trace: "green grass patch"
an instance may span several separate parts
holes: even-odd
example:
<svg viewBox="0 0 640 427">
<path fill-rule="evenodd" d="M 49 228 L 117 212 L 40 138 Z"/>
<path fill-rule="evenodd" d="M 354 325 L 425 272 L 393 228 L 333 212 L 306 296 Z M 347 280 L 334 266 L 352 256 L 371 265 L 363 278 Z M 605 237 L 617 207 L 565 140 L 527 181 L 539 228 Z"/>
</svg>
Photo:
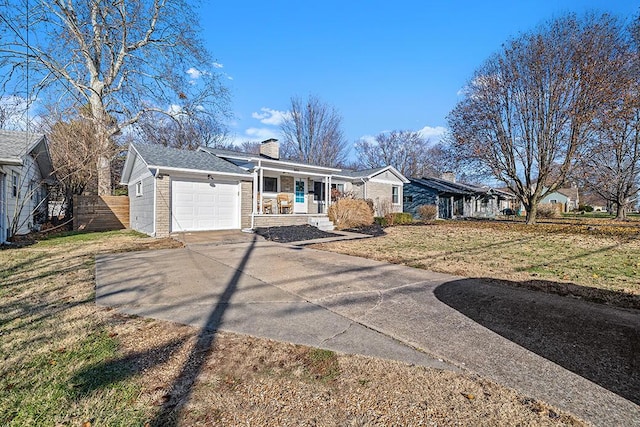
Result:
<svg viewBox="0 0 640 427">
<path fill-rule="evenodd" d="M 131 405 L 139 393 L 139 388 L 133 381 L 126 381 L 132 373 L 131 368 L 117 362 L 117 341 L 105 332 L 97 332 L 89 335 L 71 348 L 58 348 L 31 358 L 27 357 L 22 365 L 0 379 L 0 424 L 10 426 L 39 425 L 56 425 L 67 422 L 78 424 L 89 420 L 99 421 L 96 425 L 123 425 L 143 424 L 147 414 Z"/>
<path fill-rule="evenodd" d="M 336 379 L 340 374 L 340 370 L 337 357 L 334 351 L 315 348 L 310 348 L 305 361 L 305 367 L 309 375 L 312 379 L 324 382 L 330 382 Z"/>
</svg>

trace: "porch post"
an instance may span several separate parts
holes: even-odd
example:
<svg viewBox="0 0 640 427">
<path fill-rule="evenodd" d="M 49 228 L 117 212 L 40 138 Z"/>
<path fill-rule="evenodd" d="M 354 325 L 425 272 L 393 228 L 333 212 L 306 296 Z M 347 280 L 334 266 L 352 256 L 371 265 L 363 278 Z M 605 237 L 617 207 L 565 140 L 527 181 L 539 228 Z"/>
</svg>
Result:
<svg viewBox="0 0 640 427">
<path fill-rule="evenodd" d="M 332 203 L 331 191 L 332 185 L 331 187 L 332 182 L 332 178 L 330 174 L 328 177 L 328 189 L 327 196 L 328 194 L 327 201 L 327 209 Z"/>
<path fill-rule="evenodd" d="M 258 192 L 262 198 L 264 197 L 263 190 L 263 181 L 264 183 L 263 176 L 263 170 L 260 166 L 260 163 L 258 166 L 259 170 L 259 173 Z M 260 210 L 258 212 L 259 214 L 263 214 L 263 203 L 260 203 L 258 210 Z M 256 194 L 255 202 L 256 200 L 256 204 L 258 203 L 257 196 Z"/>
<path fill-rule="evenodd" d="M 254 168 L 253 175 L 253 189 L 252 193 L 253 199 L 251 202 L 251 229 L 253 230 L 255 227 L 255 223 L 256 209 L 258 201 L 257 199 L 258 193 L 258 173 Z"/>
</svg>

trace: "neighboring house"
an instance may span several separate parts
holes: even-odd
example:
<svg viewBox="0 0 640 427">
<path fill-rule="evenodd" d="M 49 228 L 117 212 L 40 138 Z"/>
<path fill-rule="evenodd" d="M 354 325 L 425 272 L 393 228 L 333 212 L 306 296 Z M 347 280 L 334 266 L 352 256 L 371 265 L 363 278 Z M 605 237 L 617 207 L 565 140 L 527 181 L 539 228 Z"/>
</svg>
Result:
<svg viewBox="0 0 640 427">
<path fill-rule="evenodd" d="M 449 175 L 449 179 L 431 178 L 411 178 L 410 183 L 404 186 L 404 211 L 412 213 L 414 217 L 418 216 L 418 207 L 424 205 L 434 205 L 438 207 L 438 218 L 443 219 L 474 217 L 491 218 L 501 214 L 507 208 L 512 208 L 514 201 L 514 196 L 506 192 L 488 187 L 483 187 L 455 182 Z"/>
<path fill-rule="evenodd" d="M 272 139 L 262 142 L 259 155 L 234 151 L 201 147 L 196 152 L 163 147 L 158 145 L 131 145 L 124 165 L 121 183 L 128 186 L 130 202 L 130 227 L 156 237 L 166 236 L 173 232 L 232 229 L 249 229 L 268 226 L 304 224 L 326 218 L 327 207 L 332 203 L 331 190 L 373 200 L 375 206 L 402 212 L 403 185 L 409 181 L 391 166 L 363 171 L 353 171 L 299 163 L 279 159 L 279 141 Z"/>
<path fill-rule="evenodd" d="M 0 243 L 6 242 L 13 234 L 24 234 L 36 228 L 47 219 L 47 184 L 51 183 L 53 170 L 46 137 L 41 134 L 14 131 L 0 130 Z"/>
<path fill-rule="evenodd" d="M 609 203 L 597 194 L 589 193 L 585 193 L 581 198 L 581 204 L 584 205 L 593 207 L 593 212 L 610 212 Z"/>
<path fill-rule="evenodd" d="M 566 213 L 579 208 L 579 196 L 578 189 L 575 185 L 570 188 L 562 188 L 548 194 L 540 200 L 539 205 L 551 204 L 555 206 L 560 205 L 561 209 L 560 208 L 561 213 Z"/>
</svg>

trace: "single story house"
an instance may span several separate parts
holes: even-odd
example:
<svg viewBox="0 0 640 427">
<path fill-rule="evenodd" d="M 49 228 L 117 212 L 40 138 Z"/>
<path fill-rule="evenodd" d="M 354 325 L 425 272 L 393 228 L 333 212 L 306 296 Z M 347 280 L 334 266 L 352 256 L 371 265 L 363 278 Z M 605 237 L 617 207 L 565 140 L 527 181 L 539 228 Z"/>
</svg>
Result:
<svg viewBox="0 0 640 427">
<path fill-rule="evenodd" d="M 548 194 L 540 200 L 539 205 L 543 205 L 547 204 L 554 205 L 561 205 L 559 210 L 563 213 L 570 212 L 579 208 L 579 194 L 578 189 L 575 185 L 569 188 L 561 188 Z"/>
<path fill-rule="evenodd" d="M 328 208 L 332 202 L 332 192 L 348 193 L 358 198 L 371 199 L 375 206 L 390 206 L 393 211 L 402 212 L 403 186 L 409 181 L 392 166 L 360 171 L 354 171 L 300 163 L 279 158 L 279 141 L 271 139 L 261 143 L 259 154 L 204 147 L 191 151 L 169 148 L 158 145 L 131 144 L 123 168 L 121 183 L 128 186 L 130 202 L 130 227 L 155 237 L 166 236 L 173 232 L 236 229 L 251 229 L 259 227 L 315 223 L 326 220 Z"/>
<path fill-rule="evenodd" d="M 47 219 L 47 184 L 51 184 L 53 168 L 46 137 L 40 134 L 16 131 L 0 130 L 0 243 L 4 243 L 12 236 L 18 234 L 25 234 L 35 229 Z"/>
<path fill-rule="evenodd" d="M 441 219 L 447 219 L 471 217 L 491 218 L 501 214 L 504 210 L 513 206 L 515 197 L 509 193 L 496 189 L 455 182 L 455 178 L 447 173 L 446 179 L 430 177 L 420 178 L 411 178 L 409 183 L 404 187 L 404 211 L 409 212 L 416 217 L 419 205 L 433 205 L 438 207 L 437 217 Z"/>
</svg>

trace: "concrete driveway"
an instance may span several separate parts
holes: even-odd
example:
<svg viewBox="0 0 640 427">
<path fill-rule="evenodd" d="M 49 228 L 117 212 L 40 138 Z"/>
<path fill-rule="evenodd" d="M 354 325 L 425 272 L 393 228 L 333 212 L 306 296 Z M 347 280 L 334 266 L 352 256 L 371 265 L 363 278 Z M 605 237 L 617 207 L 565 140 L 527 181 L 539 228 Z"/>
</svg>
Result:
<svg viewBox="0 0 640 427">
<path fill-rule="evenodd" d="M 597 425 L 640 425 L 640 315 L 636 310 L 622 310 L 563 297 L 524 290 L 290 245 L 276 244 L 248 234 L 233 234 L 217 239 L 192 238 L 186 248 L 100 256 L 96 261 L 97 304 L 115 307 L 121 312 L 337 350 L 399 360 L 437 368 L 471 371 L 518 390 L 525 395 L 551 403 Z"/>
</svg>

